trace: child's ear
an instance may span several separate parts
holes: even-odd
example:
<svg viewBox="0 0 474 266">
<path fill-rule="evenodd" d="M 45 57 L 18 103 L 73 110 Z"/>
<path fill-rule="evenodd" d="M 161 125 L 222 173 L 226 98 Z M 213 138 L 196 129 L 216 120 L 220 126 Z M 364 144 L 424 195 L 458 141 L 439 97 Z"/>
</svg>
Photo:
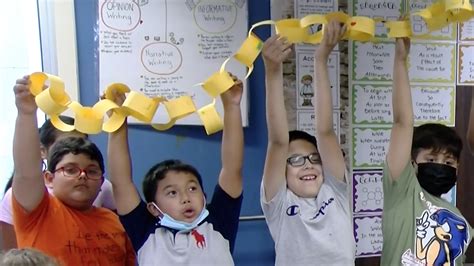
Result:
<svg viewBox="0 0 474 266">
<path fill-rule="evenodd" d="M 42 160 L 43 159 L 47 159 L 48 151 L 46 147 L 42 145 L 40 145 L 40 151 Z"/>
<path fill-rule="evenodd" d="M 155 217 L 159 217 L 161 213 L 160 212 L 155 206 L 154 204 L 150 202 L 151 203 L 147 203 L 147 210 Z"/>
<path fill-rule="evenodd" d="M 46 171 L 43 173 L 43 177 L 45 182 L 45 186 L 49 188 L 50 189 L 54 188 L 53 187 L 54 174 L 49 171 Z"/>
</svg>

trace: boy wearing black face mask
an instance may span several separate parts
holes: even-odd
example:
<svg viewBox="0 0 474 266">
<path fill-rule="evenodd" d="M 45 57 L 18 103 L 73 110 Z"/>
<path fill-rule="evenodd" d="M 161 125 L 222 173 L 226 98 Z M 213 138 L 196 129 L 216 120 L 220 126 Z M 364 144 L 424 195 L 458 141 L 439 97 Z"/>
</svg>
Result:
<svg viewBox="0 0 474 266">
<path fill-rule="evenodd" d="M 394 119 L 389 148 L 384 169 L 383 185 L 384 193 L 383 233 L 384 241 L 381 265 L 454 265 L 462 264 L 467 247 L 471 239 L 472 228 L 456 207 L 439 197 L 450 190 L 456 184 L 458 162 L 462 148 L 462 141 L 453 129 L 439 124 L 427 124 L 414 128 L 414 122 L 411 95 L 406 60 L 408 56 L 410 44 L 409 38 L 397 38 L 395 46 L 395 54 L 393 76 L 393 91 L 392 102 Z"/>
</svg>

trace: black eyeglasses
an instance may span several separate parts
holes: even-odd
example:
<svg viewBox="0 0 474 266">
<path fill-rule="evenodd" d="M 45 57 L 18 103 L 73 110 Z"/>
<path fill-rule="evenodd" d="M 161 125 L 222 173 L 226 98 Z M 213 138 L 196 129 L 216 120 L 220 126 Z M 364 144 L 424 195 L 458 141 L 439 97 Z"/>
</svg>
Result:
<svg viewBox="0 0 474 266">
<path fill-rule="evenodd" d="M 70 166 L 64 166 L 54 170 L 54 173 L 61 170 L 62 171 L 64 176 L 74 178 L 78 178 L 82 173 L 86 173 L 85 174 L 88 179 L 94 180 L 98 180 L 101 179 L 103 174 L 101 169 L 97 167 L 90 167 L 85 169 L 81 169 L 80 167 L 72 165 L 68 165 Z"/>
<path fill-rule="evenodd" d="M 300 155 L 290 157 L 287 159 L 287 163 L 292 166 L 295 167 L 303 166 L 305 163 L 307 158 L 311 164 L 321 164 L 321 159 L 318 153 L 314 153 L 306 156 Z"/>
</svg>

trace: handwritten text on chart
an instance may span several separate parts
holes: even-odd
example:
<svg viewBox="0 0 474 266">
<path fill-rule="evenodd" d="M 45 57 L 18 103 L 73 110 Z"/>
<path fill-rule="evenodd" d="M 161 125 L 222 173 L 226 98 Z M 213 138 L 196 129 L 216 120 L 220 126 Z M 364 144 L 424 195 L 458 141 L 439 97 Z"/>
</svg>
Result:
<svg viewBox="0 0 474 266">
<path fill-rule="evenodd" d="M 354 61 L 353 76 L 354 80 L 364 80 L 387 81 L 392 80 L 393 61 L 394 51 L 394 43 L 360 43 L 354 42 L 353 46 L 354 52 Z"/>
<path fill-rule="evenodd" d="M 354 185 L 354 203 L 353 210 L 355 213 L 366 212 L 381 212 L 383 208 L 383 194 L 382 171 L 373 171 L 354 171 L 353 175 Z"/>
<path fill-rule="evenodd" d="M 412 81 L 435 82 L 454 82 L 455 44 L 412 44 L 409 61 L 409 74 Z"/>
<path fill-rule="evenodd" d="M 231 56 L 233 51 L 231 50 L 231 46 L 234 41 L 234 35 L 226 34 L 214 35 L 216 34 L 199 34 L 197 35 L 199 43 L 197 44 L 199 53 L 204 60 L 224 60 Z"/>
<path fill-rule="evenodd" d="M 382 217 L 378 216 L 368 216 L 364 217 L 354 217 L 354 225 L 356 245 L 356 255 L 363 255 L 380 254 L 382 250 L 383 239 L 382 228 Z"/>
<path fill-rule="evenodd" d="M 194 18 L 197 25 L 202 31 L 209 33 L 223 33 L 229 30 L 234 24 L 236 20 L 237 16 L 237 6 L 233 3 L 229 1 L 215 0 L 201 0 L 194 9 Z"/>
<path fill-rule="evenodd" d="M 110 1 L 104 1 L 101 7 L 101 18 L 105 26 L 111 29 L 119 31 L 130 31 L 134 29 L 139 25 L 140 21 L 141 12 L 140 8 L 136 2 L 132 1 L 116 0 Z"/>
<path fill-rule="evenodd" d="M 474 45 L 470 46 L 466 45 L 459 45 L 459 79 L 458 83 L 463 84 L 470 84 L 470 85 L 474 84 Z"/>
<path fill-rule="evenodd" d="M 108 30 L 102 30 L 101 33 L 102 37 L 100 41 L 100 52 L 106 54 L 111 54 L 115 55 L 120 54 L 130 54 L 134 51 L 132 49 L 131 32 L 114 31 Z"/>
<path fill-rule="evenodd" d="M 359 167 L 382 167 L 385 159 L 388 148 L 390 137 L 390 129 L 386 128 L 353 128 L 354 157 L 354 166 Z"/>
<path fill-rule="evenodd" d="M 454 126 L 455 108 L 455 91 L 454 87 L 448 87 L 434 86 L 432 87 L 412 87 L 412 92 L 415 121 L 419 124 L 428 122 L 441 123 L 451 126 Z"/>
<path fill-rule="evenodd" d="M 381 86 L 371 85 L 354 85 L 353 90 L 354 95 L 353 100 L 354 100 L 353 107 L 353 123 L 371 123 L 388 124 L 392 123 L 392 109 L 391 104 L 392 98 L 392 88 L 387 86 L 379 85 Z"/>
<path fill-rule="evenodd" d="M 170 43 L 160 42 L 156 42 L 147 45 L 143 48 L 141 56 L 142 63 L 146 70 L 147 70 L 151 73 L 162 75 L 167 75 L 172 74 L 178 70 L 182 63 L 182 56 L 181 52 L 178 47 Z"/>
</svg>

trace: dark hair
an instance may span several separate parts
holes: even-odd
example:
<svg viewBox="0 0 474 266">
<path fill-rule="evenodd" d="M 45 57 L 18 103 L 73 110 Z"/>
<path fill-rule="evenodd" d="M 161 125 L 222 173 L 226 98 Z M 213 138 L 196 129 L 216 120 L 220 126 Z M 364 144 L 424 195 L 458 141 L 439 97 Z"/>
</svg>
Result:
<svg viewBox="0 0 474 266">
<path fill-rule="evenodd" d="M 146 202 L 154 202 L 158 184 L 159 181 L 164 179 L 169 171 L 183 172 L 193 174 L 197 179 L 202 189 L 203 187 L 202 180 L 201 176 L 197 170 L 193 166 L 183 163 L 179 160 L 175 160 L 166 160 L 159 163 L 150 168 L 144 178 L 142 185 L 144 195 Z"/>
<path fill-rule="evenodd" d="M 13 171 L 10 177 L 5 186 L 4 193 L 4 194 L 12 187 L 13 181 L 14 173 Z"/>
<path fill-rule="evenodd" d="M 317 150 L 317 142 L 315 137 L 311 135 L 304 131 L 296 130 L 291 130 L 293 131 L 289 131 L 289 143 L 296 140 L 304 140 L 314 145 L 316 148 Z"/>
<path fill-rule="evenodd" d="M 21 249 L 12 249 L 7 252 L 3 254 L 0 260 L 0 265 L 11 266 L 35 266 L 39 265 L 44 266 L 54 266 L 59 265 L 57 261 L 54 258 L 47 255 L 38 250 L 30 248 L 23 248 Z"/>
<path fill-rule="evenodd" d="M 431 149 L 435 152 L 439 152 L 443 151 L 454 156 L 458 161 L 462 150 L 462 141 L 454 129 L 441 124 L 431 123 L 427 123 L 414 128 L 411 152 L 412 160 L 415 160 L 417 156 L 421 149 Z"/>
<path fill-rule="evenodd" d="M 54 171 L 57 165 L 62 159 L 66 155 L 70 153 L 75 155 L 82 154 L 86 155 L 92 160 L 98 162 L 99 166 L 103 173 L 105 172 L 104 167 L 104 163 L 102 154 L 96 145 L 92 142 L 86 139 L 79 137 L 75 137 L 71 136 L 63 139 L 58 140 L 52 147 L 48 157 L 48 171 Z"/>
<path fill-rule="evenodd" d="M 39 131 L 40 143 L 47 149 L 48 149 L 53 145 L 56 140 L 59 134 L 63 132 L 59 130 L 54 127 L 50 119 L 47 119 L 39 129 Z M 75 120 L 71 117 L 67 116 L 59 116 L 60 120 L 67 124 L 74 125 Z"/>
</svg>

